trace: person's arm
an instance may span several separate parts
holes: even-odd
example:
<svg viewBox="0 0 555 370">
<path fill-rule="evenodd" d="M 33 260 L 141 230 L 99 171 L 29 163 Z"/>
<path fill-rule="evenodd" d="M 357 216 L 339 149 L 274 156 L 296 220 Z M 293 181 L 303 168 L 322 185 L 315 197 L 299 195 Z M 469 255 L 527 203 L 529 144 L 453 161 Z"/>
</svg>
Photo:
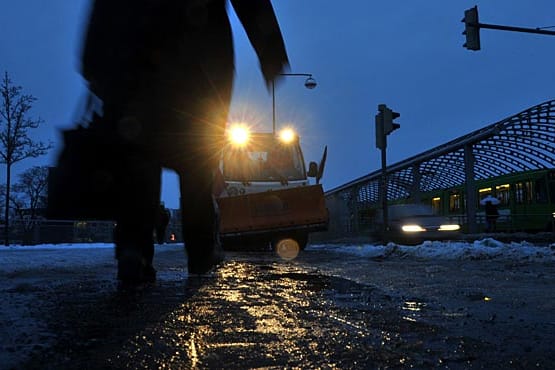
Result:
<svg viewBox="0 0 555 370">
<path fill-rule="evenodd" d="M 270 1 L 268 0 L 231 0 L 234 9 L 245 30 L 248 37 L 259 59 L 261 70 L 268 86 L 269 86 L 274 79 L 288 67 L 289 63 L 287 54 L 280 28 Z"/>
</svg>

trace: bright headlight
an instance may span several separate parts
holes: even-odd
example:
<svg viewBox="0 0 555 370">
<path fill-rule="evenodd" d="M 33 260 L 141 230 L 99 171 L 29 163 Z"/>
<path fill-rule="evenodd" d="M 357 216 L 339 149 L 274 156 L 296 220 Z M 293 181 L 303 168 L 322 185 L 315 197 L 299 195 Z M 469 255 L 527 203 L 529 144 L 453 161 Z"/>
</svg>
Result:
<svg viewBox="0 0 555 370">
<path fill-rule="evenodd" d="M 418 225 L 410 224 L 408 225 L 404 225 L 402 226 L 402 230 L 405 232 L 422 232 L 426 231 L 425 229 Z"/>
<path fill-rule="evenodd" d="M 460 225 L 456 224 L 448 224 L 444 225 L 441 225 L 439 229 L 439 231 L 456 231 L 460 229 Z"/>
<path fill-rule="evenodd" d="M 242 146 L 246 145 L 248 142 L 250 137 L 250 133 L 248 127 L 239 123 L 238 125 L 234 125 L 230 127 L 228 135 L 230 141 L 233 145 Z"/>
<path fill-rule="evenodd" d="M 293 129 L 289 128 L 284 128 L 286 129 L 281 130 L 279 134 L 279 137 L 282 142 L 286 144 L 293 142 L 296 136 L 296 135 Z"/>
</svg>

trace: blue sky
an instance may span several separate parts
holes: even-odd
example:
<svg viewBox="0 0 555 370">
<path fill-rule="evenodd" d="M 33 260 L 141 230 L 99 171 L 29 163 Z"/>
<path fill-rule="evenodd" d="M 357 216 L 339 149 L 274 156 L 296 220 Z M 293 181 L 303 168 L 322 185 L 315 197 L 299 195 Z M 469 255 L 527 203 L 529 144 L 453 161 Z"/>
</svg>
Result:
<svg viewBox="0 0 555 370">
<path fill-rule="evenodd" d="M 555 26 L 555 2 L 551 0 L 428 1 L 312 0 L 275 0 L 273 4 L 282 29 L 291 63 L 291 73 L 312 73 L 319 84 L 315 90 L 305 90 L 302 77 L 287 77 L 276 89 L 277 123 L 293 123 L 299 132 L 307 161 L 320 159 L 324 146 L 328 146 L 328 161 L 322 185 L 328 190 L 378 169 L 380 165 L 380 152 L 375 147 L 374 118 L 378 104 L 384 103 L 401 114 L 401 128 L 390 135 L 388 143 L 388 163 L 392 164 L 492 123 L 534 105 L 554 98 L 555 74 L 552 66 L 555 55 L 555 37 L 549 36 L 482 29 L 481 34 L 482 51 L 473 52 L 461 47 L 464 42 L 462 17 L 465 9 L 478 5 L 481 22 L 534 28 Z M 38 99 L 31 116 L 44 118 L 45 123 L 33 135 L 55 142 L 56 148 L 47 156 L 22 162 L 15 167 L 16 173 L 32 165 L 53 165 L 59 143 L 59 128 L 70 126 L 86 87 L 78 72 L 80 42 L 89 0 L 17 0 L 3 6 L 0 15 L 0 73 L 7 71 L 15 83 Z M 248 119 L 265 131 L 271 131 L 272 101 L 259 72 L 257 59 L 233 13 L 237 70 L 230 120 Z M 163 178 L 163 199 L 169 207 L 178 208 L 178 194 L 176 176 L 167 172 Z M 2 167 L 0 180 L 5 181 Z"/>
</svg>

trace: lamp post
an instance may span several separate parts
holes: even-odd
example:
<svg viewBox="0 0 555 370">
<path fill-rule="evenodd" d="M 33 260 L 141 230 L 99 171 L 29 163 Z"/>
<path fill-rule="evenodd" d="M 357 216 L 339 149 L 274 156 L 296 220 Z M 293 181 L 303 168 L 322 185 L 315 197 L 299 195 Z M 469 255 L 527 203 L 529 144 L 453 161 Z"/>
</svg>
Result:
<svg viewBox="0 0 555 370">
<path fill-rule="evenodd" d="M 302 76 L 307 77 L 305 81 L 305 87 L 308 89 L 314 89 L 317 85 L 316 81 L 312 76 L 312 74 L 302 73 L 283 73 L 279 76 Z M 276 81 L 272 80 L 272 115 L 273 113 L 272 120 L 272 133 L 275 134 L 276 130 L 276 118 L 275 95 L 275 82 Z"/>
</svg>

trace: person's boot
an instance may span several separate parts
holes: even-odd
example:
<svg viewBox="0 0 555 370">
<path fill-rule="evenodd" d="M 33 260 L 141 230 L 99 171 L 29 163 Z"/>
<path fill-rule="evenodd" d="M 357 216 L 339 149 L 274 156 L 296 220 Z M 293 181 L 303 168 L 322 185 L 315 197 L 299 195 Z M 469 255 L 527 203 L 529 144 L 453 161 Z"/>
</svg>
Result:
<svg viewBox="0 0 555 370">
<path fill-rule="evenodd" d="M 209 243 L 196 242 L 189 246 L 185 245 L 188 258 L 188 269 L 189 273 L 199 275 L 207 273 L 224 261 L 224 252 L 220 242 L 214 243 L 212 240 L 212 247 L 206 247 Z"/>
<path fill-rule="evenodd" d="M 140 251 L 132 249 L 119 247 L 117 252 L 118 268 L 117 279 L 126 284 L 139 284 L 143 282 L 144 278 L 144 272 L 145 264 Z"/>
<path fill-rule="evenodd" d="M 157 272 L 152 265 L 153 264 L 147 262 L 140 251 L 133 249 L 124 249 L 120 248 L 117 254 L 118 264 L 118 268 L 117 279 L 126 285 L 137 285 L 145 283 L 152 283 L 156 281 L 156 274 Z"/>
</svg>

